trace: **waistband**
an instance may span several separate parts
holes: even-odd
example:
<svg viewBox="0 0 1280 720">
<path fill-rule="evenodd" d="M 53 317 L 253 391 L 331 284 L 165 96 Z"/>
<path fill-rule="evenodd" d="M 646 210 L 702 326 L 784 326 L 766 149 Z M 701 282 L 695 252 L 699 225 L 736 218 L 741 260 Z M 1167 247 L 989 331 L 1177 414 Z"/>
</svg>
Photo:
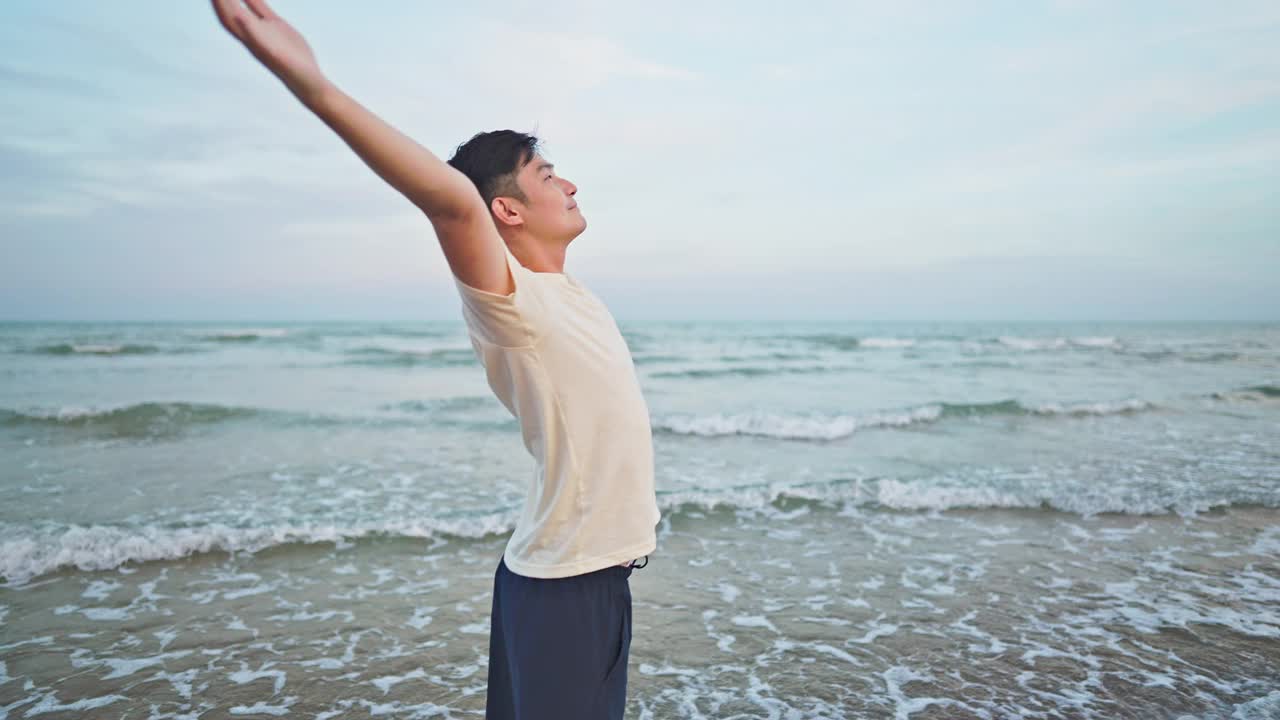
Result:
<svg viewBox="0 0 1280 720">
<path fill-rule="evenodd" d="M 619 575 L 623 577 L 628 577 L 632 574 L 633 570 L 642 569 L 648 565 L 648 554 L 642 558 L 630 560 L 627 565 L 615 565 L 590 573 L 586 575 L 598 574 Z"/>
<path fill-rule="evenodd" d="M 649 556 L 645 555 L 641 559 L 632 560 L 629 565 L 614 565 L 586 573 L 562 578 L 550 578 L 554 580 L 583 579 L 600 576 L 628 578 L 635 569 L 642 569 L 647 566 Z M 505 554 L 500 558 L 499 571 L 505 571 L 517 577 L 523 577 L 510 570 L 505 564 Z M 642 564 L 635 564 L 642 560 Z"/>
<path fill-rule="evenodd" d="M 642 569 L 648 565 L 648 555 L 646 555 L 642 558 L 643 562 L 642 564 L 637 564 L 640 559 L 632 559 L 627 566 L 615 566 L 610 570 L 621 571 L 624 577 L 629 577 L 635 569 Z"/>
</svg>

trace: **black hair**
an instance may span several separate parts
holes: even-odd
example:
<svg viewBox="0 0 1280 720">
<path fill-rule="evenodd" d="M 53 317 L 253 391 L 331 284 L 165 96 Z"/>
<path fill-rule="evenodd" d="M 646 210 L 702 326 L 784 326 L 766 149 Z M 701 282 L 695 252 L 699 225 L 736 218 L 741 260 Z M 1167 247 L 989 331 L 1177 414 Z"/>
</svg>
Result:
<svg viewBox="0 0 1280 720">
<path fill-rule="evenodd" d="M 518 171 L 532 160 L 538 150 L 539 140 L 535 135 L 509 130 L 497 130 L 476 134 L 466 142 L 458 146 L 448 164 L 466 175 L 477 188 L 487 207 L 491 207 L 493 199 L 498 196 L 513 197 L 522 202 L 528 201 L 515 180 Z"/>
</svg>

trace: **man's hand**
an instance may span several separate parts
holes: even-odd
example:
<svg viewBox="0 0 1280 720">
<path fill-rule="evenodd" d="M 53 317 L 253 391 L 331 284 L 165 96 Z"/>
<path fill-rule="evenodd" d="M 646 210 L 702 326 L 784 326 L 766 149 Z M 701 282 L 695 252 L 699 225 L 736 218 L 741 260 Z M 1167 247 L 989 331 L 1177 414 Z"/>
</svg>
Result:
<svg viewBox="0 0 1280 720">
<path fill-rule="evenodd" d="M 248 48 L 255 57 L 284 83 L 295 96 L 306 105 L 311 106 L 322 93 L 327 82 L 309 45 L 300 33 L 270 8 L 264 0 L 212 0 L 215 11 L 222 25 Z"/>
</svg>

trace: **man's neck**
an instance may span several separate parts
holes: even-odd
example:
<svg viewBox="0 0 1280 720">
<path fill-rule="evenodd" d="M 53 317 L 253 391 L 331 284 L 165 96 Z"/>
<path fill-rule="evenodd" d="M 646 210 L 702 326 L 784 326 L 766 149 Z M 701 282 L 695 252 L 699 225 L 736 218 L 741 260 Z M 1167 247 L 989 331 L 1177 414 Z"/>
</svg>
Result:
<svg viewBox="0 0 1280 720">
<path fill-rule="evenodd" d="M 567 248 L 563 246 L 547 245 L 529 239 L 524 241 L 514 240 L 507 245 L 509 249 L 523 267 L 535 272 L 563 273 Z"/>
</svg>

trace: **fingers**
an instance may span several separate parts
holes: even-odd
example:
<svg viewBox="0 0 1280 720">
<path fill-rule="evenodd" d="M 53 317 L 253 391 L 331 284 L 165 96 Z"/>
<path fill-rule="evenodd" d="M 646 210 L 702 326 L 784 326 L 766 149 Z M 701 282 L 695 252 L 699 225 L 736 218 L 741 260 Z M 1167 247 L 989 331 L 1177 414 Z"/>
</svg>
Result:
<svg viewBox="0 0 1280 720">
<path fill-rule="evenodd" d="M 247 38 L 247 20 L 241 0 L 212 0 L 215 12 L 224 28 L 243 43 Z"/>
<path fill-rule="evenodd" d="M 225 3 L 220 0 L 211 0 L 211 3 L 217 17 L 225 29 L 230 30 L 230 21 L 229 16 L 225 8 Z"/>
<path fill-rule="evenodd" d="M 271 9 L 264 0 L 244 0 L 244 2 L 257 17 L 263 19 L 272 19 L 276 17 L 275 13 Z"/>
</svg>

